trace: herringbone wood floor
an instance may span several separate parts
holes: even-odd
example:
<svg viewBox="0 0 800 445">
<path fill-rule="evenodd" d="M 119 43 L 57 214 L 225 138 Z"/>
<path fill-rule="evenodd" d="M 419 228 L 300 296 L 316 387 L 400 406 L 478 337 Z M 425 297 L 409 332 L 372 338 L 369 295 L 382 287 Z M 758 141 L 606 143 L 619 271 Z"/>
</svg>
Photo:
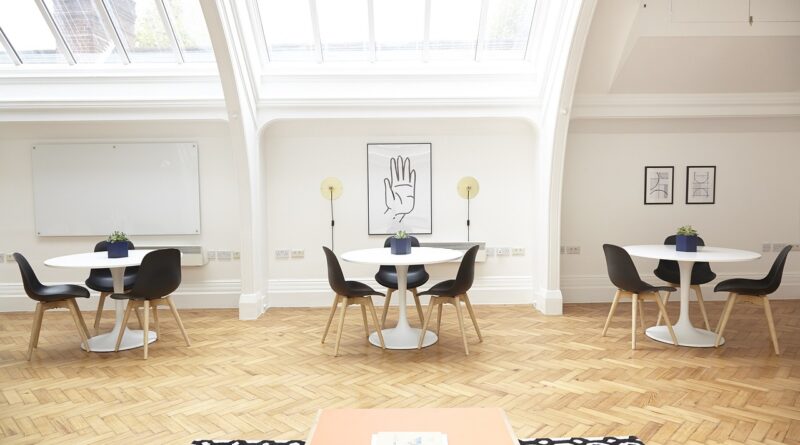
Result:
<svg viewBox="0 0 800 445">
<path fill-rule="evenodd" d="M 305 438 L 319 408 L 337 407 L 417 407 L 498 406 L 506 410 L 518 437 L 635 434 L 650 444 L 725 443 L 800 443 L 800 301 L 776 301 L 773 306 L 782 350 L 780 358 L 772 354 L 762 310 L 744 305 L 736 308 L 726 336 L 730 342 L 719 350 L 670 347 L 640 336 L 639 351 L 630 351 L 630 304 L 621 306 L 607 338 L 599 337 L 609 304 L 566 305 L 564 317 L 546 317 L 524 306 L 476 306 L 485 341 L 480 345 L 472 331 L 469 357 L 464 357 L 452 307 L 445 312 L 440 343 L 422 351 L 385 351 L 366 345 L 359 312 L 352 308 L 346 321 L 341 357 L 332 357 L 333 343 L 319 344 L 327 309 L 273 309 L 256 321 L 238 321 L 234 310 L 181 310 L 193 347 L 185 348 L 173 320 L 165 313 L 162 317 L 162 338 L 150 348 L 150 360 L 141 360 L 142 350 L 90 355 L 78 350 L 78 335 L 67 313 L 46 313 L 38 351 L 30 363 L 24 359 L 32 317 L 30 313 L 0 314 L 0 442 L 5 444 L 64 443 L 109 443 L 186 444 L 197 438 Z M 708 303 L 713 324 L 718 319 L 723 303 Z M 656 311 L 647 303 L 647 322 L 653 324 Z M 110 311 L 100 329 L 107 330 L 113 322 Z M 676 317 L 677 303 L 671 303 L 670 312 Z"/>
</svg>

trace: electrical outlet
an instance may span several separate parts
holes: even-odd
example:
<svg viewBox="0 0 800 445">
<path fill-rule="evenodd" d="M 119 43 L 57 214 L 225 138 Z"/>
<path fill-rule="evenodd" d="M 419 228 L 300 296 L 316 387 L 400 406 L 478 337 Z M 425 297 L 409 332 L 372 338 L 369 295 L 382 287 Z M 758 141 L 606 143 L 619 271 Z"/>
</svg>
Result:
<svg viewBox="0 0 800 445">
<path fill-rule="evenodd" d="M 496 248 L 496 255 L 499 256 L 510 256 L 511 254 L 511 249 L 507 247 L 499 247 L 501 248 Z"/>
<path fill-rule="evenodd" d="M 232 257 L 232 252 L 230 251 L 218 251 L 217 254 L 217 259 L 220 261 L 231 261 Z"/>
<path fill-rule="evenodd" d="M 291 258 L 303 258 L 304 256 L 304 249 L 292 249 L 290 253 L 291 254 Z"/>
<path fill-rule="evenodd" d="M 790 250 L 795 251 L 796 251 L 800 250 L 800 244 L 792 244 L 792 249 Z"/>
<path fill-rule="evenodd" d="M 580 254 L 580 246 L 566 246 L 566 254 L 572 255 L 579 254 Z"/>
<path fill-rule="evenodd" d="M 292 252 L 288 249 L 279 249 L 275 251 L 275 257 L 278 259 L 286 259 L 290 258 L 290 253 Z"/>
<path fill-rule="evenodd" d="M 762 252 L 766 253 L 767 252 L 771 252 L 772 250 L 772 244 L 770 243 L 763 243 L 762 246 Z"/>
<path fill-rule="evenodd" d="M 567 251 L 566 246 L 560 246 L 560 254 L 562 254 L 562 255 L 567 253 L 566 251 L 566 249 Z"/>
<path fill-rule="evenodd" d="M 515 256 L 524 256 L 525 254 L 525 248 L 521 247 L 516 247 L 512 248 L 512 255 Z"/>
<path fill-rule="evenodd" d="M 488 257 L 492 257 L 496 256 L 496 248 L 492 247 L 487 247 L 486 250 L 486 254 Z"/>
<path fill-rule="evenodd" d="M 215 261 L 217 258 L 217 251 L 207 251 L 207 257 L 209 261 Z"/>
<path fill-rule="evenodd" d="M 240 260 L 241 256 L 240 252 L 238 251 L 234 251 L 233 250 L 232 255 L 233 260 Z"/>
<path fill-rule="evenodd" d="M 14 263 L 16 262 L 14 257 L 13 254 L 5 254 L 5 262 L 8 263 Z"/>
<path fill-rule="evenodd" d="M 787 243 L 774 243 L 772 244 L 773 248 L 773 252 L 780 252 L 786 245 L 787 247 Z"/>
</svg>

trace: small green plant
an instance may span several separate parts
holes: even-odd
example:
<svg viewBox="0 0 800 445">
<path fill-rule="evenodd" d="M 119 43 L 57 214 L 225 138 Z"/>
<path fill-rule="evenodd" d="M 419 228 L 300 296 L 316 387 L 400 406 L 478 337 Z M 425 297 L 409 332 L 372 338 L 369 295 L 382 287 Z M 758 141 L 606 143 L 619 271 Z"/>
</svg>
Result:
<svg viewBox="0 0 800 445">
<path fill-rule="evenodd" d="M 404 239 L 408 238 L 408 235 L 406 231 L 402 230 L 398 230 L 394 236 L 397 239 Z"/>
<path fill-rule="evenodd" d="M 107 239 L 107 242 L 112 243 L 129 241 L 129 239 L 125 233 L 120 231 L 113 231 L 109 236 Z"/>
<path fill-rule="evenodd" d="M 677 231 L 677 235 L 688 236 L 697 236 L 698 234 L 697 230 L 696 230 L 690 225 L 680 227 Z"/>
</svg>

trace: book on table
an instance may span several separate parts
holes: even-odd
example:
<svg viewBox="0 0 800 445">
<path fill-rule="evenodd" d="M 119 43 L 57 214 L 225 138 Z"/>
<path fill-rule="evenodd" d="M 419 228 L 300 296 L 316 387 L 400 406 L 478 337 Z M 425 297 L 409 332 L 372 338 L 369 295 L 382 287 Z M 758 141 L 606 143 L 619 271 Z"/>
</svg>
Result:
<svg viewBox="0 0 800 445">
<path fill-rule="evenodd" d="M 372 438 L 371 445 L 447 445 L 448 443 L 446 434 L 439 432 L 380 432 L 373 434 Z"/>
</svg>

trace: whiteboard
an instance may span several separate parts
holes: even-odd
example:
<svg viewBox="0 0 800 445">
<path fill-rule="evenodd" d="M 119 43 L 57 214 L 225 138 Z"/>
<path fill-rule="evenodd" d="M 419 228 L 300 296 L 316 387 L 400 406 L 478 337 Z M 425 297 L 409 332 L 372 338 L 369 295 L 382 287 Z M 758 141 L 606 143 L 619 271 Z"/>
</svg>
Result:
<svg viewBox="0 0 800 445">
<path fill-rule="evenodd" d="M 116 229 L 131 235 L 171 235 L 200 233 L 200 206 L 197 144 L 192 142 L 178 143 L 167 143 L 77 144 L 38 144 L 32 147 L 32 169 L 36 231 L 38 236 L 106 236 Z"/>
</svg>

